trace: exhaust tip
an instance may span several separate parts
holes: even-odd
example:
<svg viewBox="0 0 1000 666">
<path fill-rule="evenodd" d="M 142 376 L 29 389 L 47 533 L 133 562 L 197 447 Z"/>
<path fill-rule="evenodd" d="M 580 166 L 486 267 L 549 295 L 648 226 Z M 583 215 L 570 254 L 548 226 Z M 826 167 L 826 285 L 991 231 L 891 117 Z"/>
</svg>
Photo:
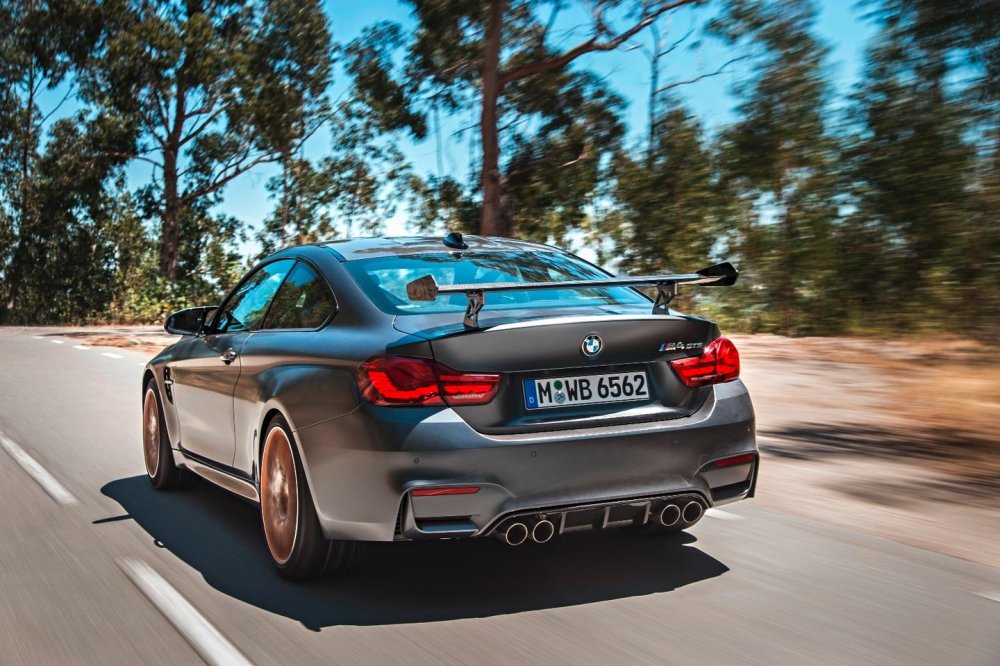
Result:
<svg viewBox="0 0 1000 666">
<path fill-rule="evenodd" d="M 666 527 L 672 527 L 680 521 L 682 512 L 679 506 L 673 503 L 669 503 L 664 506 L 659 515 L 659 520 L 660 524 Z"/>
<path fill-rule="evenodd" d="M 555 527 L 553 523 L 546 519 L 540 519 L 534 526 L 531 532 L 531 536 L 533 541 L 540 544 L 545 543 L 552 539 L 555 534 Z"/>
<path fill-rule="evenodd" d="M 520 522 L 515 522 L 507 527 L 503 534 L 503 539 L 506 544 L 513 546 L 517 546 L 522 544 L 529 538 L 529 531 L 526 525 Z"/>
<path fill-rule="evenodd" d="M 698 521 L 701 517 L 703 515 L 704 509 L 701 503 L 696 501 L 690 501 L 685 506 L 682 513 L 682 517 L 686 523 L 692 524 Z"/>
</svg>

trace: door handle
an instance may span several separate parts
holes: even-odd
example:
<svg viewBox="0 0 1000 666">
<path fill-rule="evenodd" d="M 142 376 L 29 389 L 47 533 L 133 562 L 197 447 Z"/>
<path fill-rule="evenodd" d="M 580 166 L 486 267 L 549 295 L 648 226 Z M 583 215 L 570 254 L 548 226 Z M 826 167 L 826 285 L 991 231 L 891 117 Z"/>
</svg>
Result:
<svg viewBox="0 0 1000 666">
<path fill-rule="evenodd" d="M 238 354 L 234 348 L 230 347 L 220 356 L 220 360 L 227 364 L 231 363 L 237 358 Z"/>
</svg>

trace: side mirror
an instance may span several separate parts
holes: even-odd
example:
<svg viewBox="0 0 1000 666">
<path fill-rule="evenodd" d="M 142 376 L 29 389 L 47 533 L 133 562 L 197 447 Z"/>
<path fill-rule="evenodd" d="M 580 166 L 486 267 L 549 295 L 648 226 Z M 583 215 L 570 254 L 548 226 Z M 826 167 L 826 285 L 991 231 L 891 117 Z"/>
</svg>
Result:
<svg viewBox="0 0 1000 666">
<path fill-rule="evenodd" d="M 205 326 L 218 306 L 204 306 L 185 309 L 171 314 L 167 318 L 164 327 L 167 333 L 178 335 L 196 335 L 203 332 Z"/>
</svg>

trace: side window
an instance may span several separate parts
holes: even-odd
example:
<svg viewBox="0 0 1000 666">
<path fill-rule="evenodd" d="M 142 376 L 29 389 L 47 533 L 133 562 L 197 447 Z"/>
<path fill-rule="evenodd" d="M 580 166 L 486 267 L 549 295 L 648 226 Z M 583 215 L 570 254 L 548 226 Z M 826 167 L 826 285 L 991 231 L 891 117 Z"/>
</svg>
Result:
<svg viewBox="0 0 1000 666">
<path fill-rule="evenodd" d="M 308 265 L 299 261 L 276 295 L 263 328 L 268 329 L 315 329 L 324 323 L 334 312 L 334 304 L 328 287 L 323 279 Z"/>
<path fill-rule="evenodd" d="M 234 292 L 223 307 L 216 329 L 220 333 L 229 333 L 255 330 L 259 327 L 276 292 L 295 263 L 292 258 L 273 262 L 261 267 Z"/>
</svg>

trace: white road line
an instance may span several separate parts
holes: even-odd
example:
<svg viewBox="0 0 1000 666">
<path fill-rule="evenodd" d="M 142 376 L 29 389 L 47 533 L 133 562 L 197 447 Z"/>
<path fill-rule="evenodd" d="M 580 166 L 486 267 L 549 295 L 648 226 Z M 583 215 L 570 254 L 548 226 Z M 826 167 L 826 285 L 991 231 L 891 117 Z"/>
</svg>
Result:
<svg viewBox="0 0 1000 666">
<path fill-rule="evenodd" d="M 975 593 L 976 595 L 989 600 L 1000 603 L 1000 591 L 985 591 Z"/>
<path fill-rule="evenodd" d="M 65 344 L 65 342 L 61 340 L 51 340 L 49 341 L 55 344 Z"/>
<path fill-rule="evenodd" d="M 44 340 L 47 338 L 44 336 L 40 336 L 36 335 L 34 336 L 30 336 L 34 339 L 40 340 Z"/>
<path fill-rule="evenodd" d="M 144 362 L 139 362 L 137 365 L 141 367 L 144 367 L 148 364 Z"/>
<path fill-rule="evenodd" d="M 715 508 L 710 508 L 705 511 L 705 515 L 709 517 L 724 520 L 743 520 L 742 516 Z"/>
<path fill-rule="evenodd" d="M 84 350 L 88 350 L 92 348 L 84 345 L 74 345 L 73 349 Z"/>
<path fill-rule="evenodd" d="M 174 626 L 208 664 L 231 665 L 250 665 L 249 661 L 174 588 L 152 568 L 142 561 L 127 559 L 119 562 L 120 566 L 139 589 L 160 611 Z"/>
<path fill-rule="evenodd" d="M 4 435 L 0 433 L 0 443 L 7 452 L 58 504 L 65 506 L 76 504 L 78 500 L 39 463 L 14 442 Z"/>
<path fill-rule="evenodd" d="M 115 353 L 109 352 L 103 352 L 101 355 L 105 357 L 115 359 L 120 359 L 124 357 L 120 355 Z"/>
</svg>

